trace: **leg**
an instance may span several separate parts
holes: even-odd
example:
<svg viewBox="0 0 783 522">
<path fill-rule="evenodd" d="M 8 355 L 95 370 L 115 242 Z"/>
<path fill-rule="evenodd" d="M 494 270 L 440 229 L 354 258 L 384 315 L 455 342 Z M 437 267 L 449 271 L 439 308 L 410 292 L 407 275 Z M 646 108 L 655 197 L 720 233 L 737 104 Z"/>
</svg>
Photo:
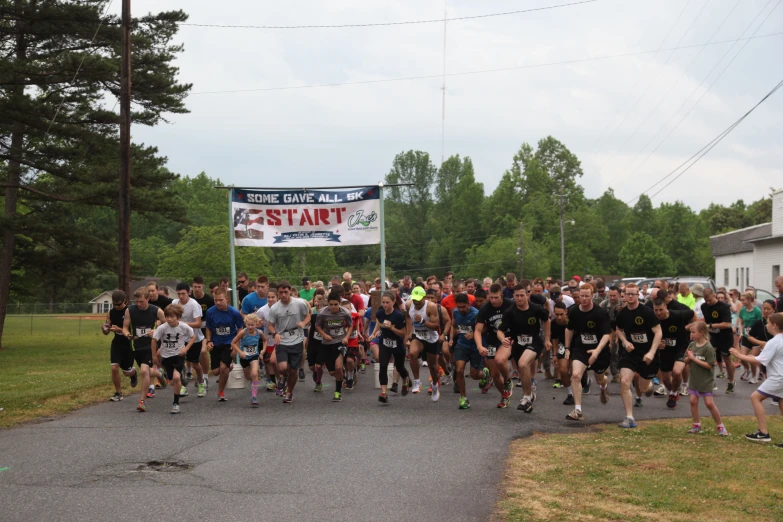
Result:
<svg viewBox="0 0 783 522">
<path fill-rule="evenodd" d="M 714 420 L 717 426 L 721 426 L 722 424 L 721 416 L 712 396 L 708 396 L 704 398 L 705 405 L 711 413 Z"/>
<path fill-rule="evenodd" d="M 121 378 L 121 374 L 119 364 L 111 364 L 111 373 L 112 381 L 114 385 L 116 393 L 121 393 L 121 385 L 122 383 Z"/>
<path fill-rule="evenodd" d="M 228 380 L 230 371 L 230 367 L 225 362 L 221 361 L 217 373 L 213 372 L 218 376 L 218 392 L 223 393 Z"/>
<path fill-rule="evenodd" d="M 423 347 L 422 343 L 418 339 L 411 340 L 409 354 L 410 352 L 410 365 L 414 380 L 417 381 L 419 380 L 419 358 L 421 351 Z"/>
<path fill-rule="evenodd" d="M 490 374 L 496 387 L 502 395 L 504 391 L 504 383 L 495 358 L 487 358 L 486 361 L 487 368 L 490 370 Z"/>
<path fill-rule="evenodd" d="M 518 363 L 520 370 L 520 375 L 524 397 L 528 398 L 532 398 L 532 384 L 531 379 L 534 374 L 537 355 L 534 350 L 527 349 L 523 351 Z"/>
<path fill-rule="evenodd" d="M 465 397 L 466 395 L 465 372 L 466 361 L 458 360 L 456 362 L 456 380 L 458 385 L 460 396 Z"/>
<path fill-rule="evenodd" d="M 427 360 L 431 378 L 432 378 L 433 385 L 439 384 L 440 375 L 439 356 L 436 354 L 427 352 Z"/>
<path fill-rule="evenodd" d="M 494 360 L 494 364 L 496 368 L 496 373 L 492 375 L 497 387 L 500 386 L 498 389 L 503 393 L 503 387 L 505 383 L 510 381 L 510 375 L 508 363 L 511 353 L 511 347 L 501 346 L 497 348 Z"/>
<path fill-rule="evenodd" d="M 690 407 L 692 418 L 694 424 L 700 424 L 699 405 L 699 397 L 695 394 L 691 394 L 689 397 L 690 403 Z"/>
<path fill-rule="evenodd" d="M 626 368 L 620 368 L 621 382 L 621 395 L 626 417 L 633 418 L 633 396 L 631 390 L 631 386 L 634 379 L 635 373 L 632 369 Z"/>
<path fill-rule="evenodd" d="M 735 365 L 733 360 L 730 355 L 722 354 L 722 357 L 725 363 L 727 376 L 729 383 L 735 383 Z"/>
<path fill-rule="evenodd" d="M 571 378 L 571 382 L 580 383 L 573 387 L 573 393 L 575 408 L 581 411 L 582 389 L 581 382 L 582 376 L 586 370 L 586 365 L 582 362 L 578 360 L 572 360 Z"/>
<path fill-rule="evenodd" d="M 139 368 L 141 373 L 142 391 L 148 390 L 151 382 L 150 373 L 150 365 L 142 363 Z"/>
<path fill-rule="evenodd" d="M 672 373 L 671 382 L 670 392 L 678 394 L 681 386 L 683 382 L 683 372 L 685 368 L 685 363 L 681 361 L 675 361 Z"/>
<path fill-rule="evenodd" d="M 569 360 L 567 356 L 558 360 L 558 366 L 560 374 L 561 382 L 567 388 L 571 387 L 571 379 L 569 369 Z M 572 395 L 571 391 L 568 392 Z"/>
<path fill-rule="evenodd" d="M 377 359 L 379 362 L 379 380 L 381 387 L 381 394 L 387 394 L 388 380 L 388 366 L 391 356 L 389 349 L 385 347 L 380 349 L 379 359 Z M 395 361 L 396 364 L 396 358 Z"/>
<path fill-rule="evenodd" d="M 768 433 L 767 427 L 766 414 L 764 409 L 763 402 L 767 397 L 755 390 L 751 396 L 751 401 L 757 421 L 759 430 L 763 433 Z M 780 409 L 783 413 L 783 408 Z"/>
</svg>

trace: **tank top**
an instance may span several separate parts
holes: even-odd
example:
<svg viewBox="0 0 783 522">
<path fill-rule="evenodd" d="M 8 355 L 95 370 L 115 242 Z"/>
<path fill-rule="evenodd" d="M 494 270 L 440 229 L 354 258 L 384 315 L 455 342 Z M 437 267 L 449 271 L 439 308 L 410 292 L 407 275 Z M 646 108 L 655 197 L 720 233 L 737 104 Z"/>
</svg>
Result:
<svg viewBox="0 0 783 522">
<path fill-rule="evenodd" d="M 109 312 L 110 325 L 118 327 L 121 329 L 123 328 L 124 322 L 125 313 L 126 309 L 118 310 L 116 308 L 112 308 Z M 129 345 L 131 341 L 121 333 L 116 333 L 116 331 L 112 340 L 112 344 L 119 345 Z"/>
<path fill-rule="evenodd" d="M 148 332 L 153 331 L 157 320 L 158 307 L 150 304 L 147 309 L 142 311 L 134 304 L 129 307 L 129 311 L 131 320 L 131 334 L 139 339 L 134 339 L 134 346 L 135 350 L 147 350 L 151 349 L 151 337 L 147 336 Z"/>
<path fill-rule="evenodd" d="M 250 357 L 254 356 L 259 354 L 259 345 L 261 342 L 261 332 L 257 327 L 255 335 L 250 335 L 245 329 L 245 334 L 243 338 L 240 343 L 240 348 Z"/>
<path fill-rule="evenodd" d="M 429 306 L 429 302 L 425 300 L 425 305 L 420 310 L 416 310 L 414 305 L 412 304 L 408 312 L 414 327 L 414 336 L 422 342 L 433 343 L 437 342 L 439 335 L 437 330 L 430 329 L 424 325 L 427 318 L 427 307 Z M 420 315 L 422 319 L 422 322 L 417 324 L 414 319 L 414 315 Z"/>
</svg>

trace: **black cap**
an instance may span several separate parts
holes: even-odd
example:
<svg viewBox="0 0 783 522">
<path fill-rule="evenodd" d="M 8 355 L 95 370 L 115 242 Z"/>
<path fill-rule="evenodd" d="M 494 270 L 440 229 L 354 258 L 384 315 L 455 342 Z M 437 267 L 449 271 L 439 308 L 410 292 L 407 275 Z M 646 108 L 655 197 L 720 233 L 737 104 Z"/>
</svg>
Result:
<svg viewBox="0 0 783 522">
<path fill-rule="evenodd" d="M 306 276 L 305 275 L 302 279 L 302 284 L 308 283 L 310 282 L 310 278 Z"/>
</svg>

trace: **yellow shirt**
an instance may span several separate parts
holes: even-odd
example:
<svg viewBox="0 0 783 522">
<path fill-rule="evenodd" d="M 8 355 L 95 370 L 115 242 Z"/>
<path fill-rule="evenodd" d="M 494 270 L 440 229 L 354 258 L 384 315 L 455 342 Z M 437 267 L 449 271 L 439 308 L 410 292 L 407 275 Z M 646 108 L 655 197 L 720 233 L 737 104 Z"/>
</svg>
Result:
<svg viewBox="0 0 783 522">
<path fill-rule="evenodd" d="M 687 306 L 691 309 L 694 309 L 696 301 L 695 297 L 693 293 L 689 293 L 687 297 L 682 294 L 678 294 L 677 302 L 678 302 Z"/>
</svg>

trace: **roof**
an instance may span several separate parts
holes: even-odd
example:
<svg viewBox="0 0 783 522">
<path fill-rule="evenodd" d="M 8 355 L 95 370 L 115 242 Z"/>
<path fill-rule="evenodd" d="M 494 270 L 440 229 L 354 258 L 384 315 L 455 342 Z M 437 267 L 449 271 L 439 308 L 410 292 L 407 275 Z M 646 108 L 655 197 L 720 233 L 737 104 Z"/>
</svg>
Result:
<svg viewBox="0 0 783 522">
<path fill-rule="evenodd" d="M 108 291 L 108 290 L 103 292 L 88 302 L 90 303 L 94 303 L 98 301 L 101 297 L 107 294 L 108 294 L 110 298 L 112 291 Z"/>
<path fill-rule="evenodd" d="M 713 256 L 719 256 L 753 251 L 752 241 L 771 236 L 772 227 L 772 223 L 766 223 L 709 237 Z"/>
<path fill-rule="evenodd" d="M 177 279 L 164 279 L 157 277 L 148 276 L 136 279 L 132 279 L 130 285 L 132 293 L 136 288 L 149 285 L 148 284 L 152 282 L 157 283 L 159 287 L 166 286 L 175 290 L 177 285 L 181 281 Z"/>
</svg>

